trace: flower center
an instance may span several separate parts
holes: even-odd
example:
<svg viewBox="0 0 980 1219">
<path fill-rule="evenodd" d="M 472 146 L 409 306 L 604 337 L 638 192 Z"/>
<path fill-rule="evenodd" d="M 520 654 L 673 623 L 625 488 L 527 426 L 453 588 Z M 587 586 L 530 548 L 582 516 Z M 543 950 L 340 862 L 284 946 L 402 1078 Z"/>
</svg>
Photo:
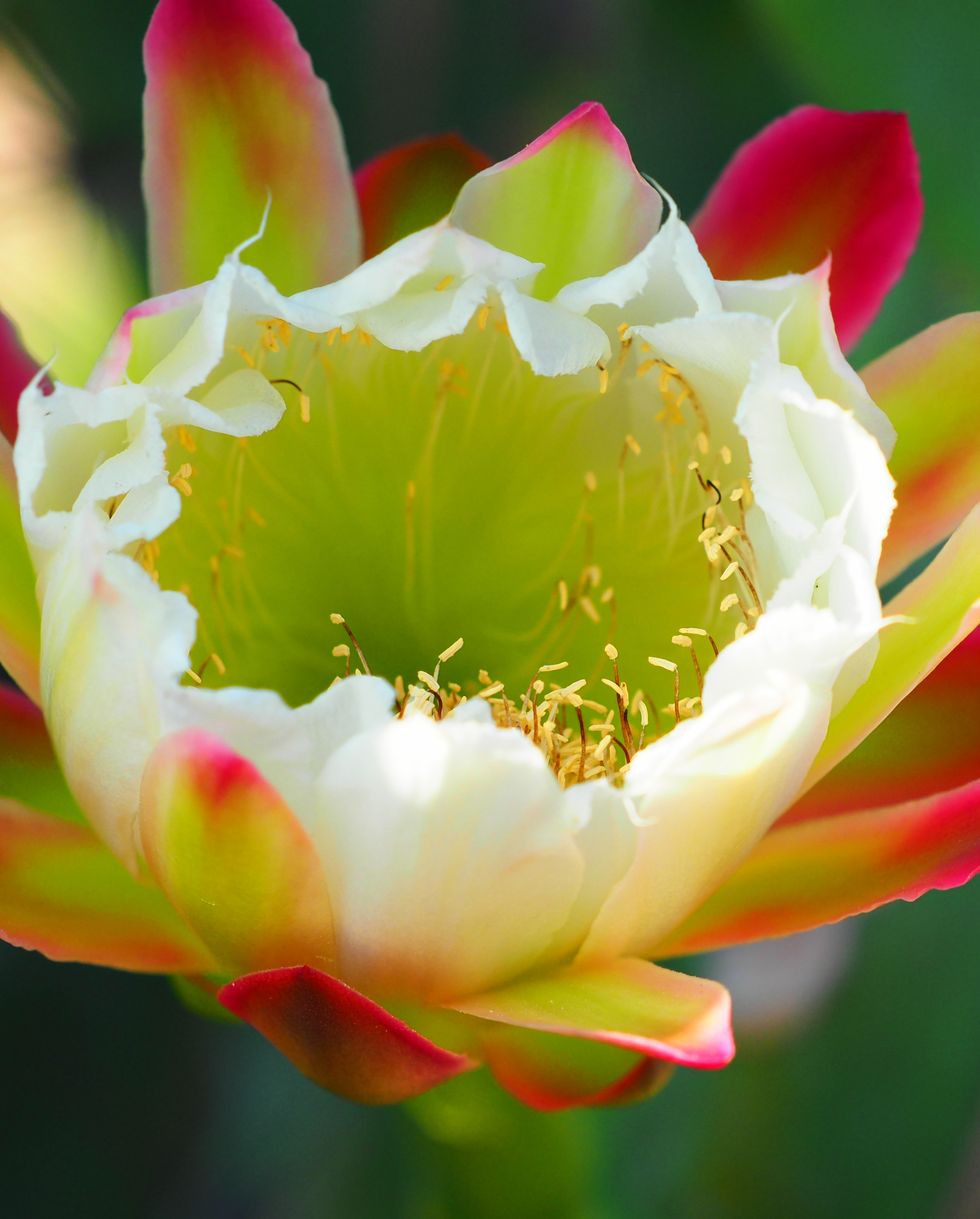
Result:
<svg viewBox="0 0 980 1219">
<path fill-rule="evenodd" d="M 644 343 L 624 336 L 609 366 L 557 378 L 538 377 L 516 353 L 501 314 L 485 306 L 465 332 L 410 354 L 387 349 L 363 331 L 310 335 L 275 319 L 237 322 L 223 361 L 202 393 L 237 369 L 257 368 L 284 398 L 287 413 L 270 433 L 243 440 L 180 427 L 167 438 L 171 482 L 184 495 L 181 517 L 158 541 L 142 544 L 136 556 L 166 587 L 184 590 L 201 614 L 191 682 L 274 688 L 294 705 L 310 699 L 345 672 L 364 667 L 395 682 L 402 705 L 415 701 L 442 715 L 464 696 L 489 699 L 500 722 L 514 722 L 542 743 L 564 733 L 552 752 L 573 756 L 576 772 L 634 751 L 640 738 L 697 711 L 703 673 L 720 647 L 752 625 L 761 608 L 744 516 L 750 495 L 745 458 L 737 438 L 709 420 L 688 380 Z M 583 763 L 580 736 L 593 742 Z"/>
</svg>

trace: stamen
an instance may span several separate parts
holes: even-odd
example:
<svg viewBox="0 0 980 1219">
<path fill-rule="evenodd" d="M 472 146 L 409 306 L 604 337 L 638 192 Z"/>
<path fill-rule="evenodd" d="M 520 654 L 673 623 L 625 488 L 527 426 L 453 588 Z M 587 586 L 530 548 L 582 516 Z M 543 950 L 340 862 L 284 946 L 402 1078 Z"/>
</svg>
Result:
<svg viewBox="0 0 980 1219">
<path fill-rule="evenodd" d="M 359 659 L 365 675 L 371 675 L 371 671 L 358 640 L 352 629 L 341 614 L 337 613 L 330 613 L 330 620 L 333 625 L 342 626 L 355 650 Z"/>
<path fill-rule="evenodd" d="M 676 663 L 659 657 L 649 656 L 648 663 L 672 673 L 674 678 L 674 693 L 673 706 L 676 723 L 680 721 L 680 683 L 679 670 Z"/>
</svg>

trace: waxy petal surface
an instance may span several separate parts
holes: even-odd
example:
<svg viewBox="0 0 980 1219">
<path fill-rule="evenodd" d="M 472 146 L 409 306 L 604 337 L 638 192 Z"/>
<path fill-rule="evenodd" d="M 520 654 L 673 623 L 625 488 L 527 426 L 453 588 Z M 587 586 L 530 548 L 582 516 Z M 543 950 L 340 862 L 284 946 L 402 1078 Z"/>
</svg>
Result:
<svg viewBox="0 0 980 1219">
<path fill-rule="evenodd" d="M 9 800 L 0 800 L 0 937 L 15 946 L 36 949 L 52 959 L 82 962 L 144 972 L 207 972 L 215 966 L 212 958 L 156 889 L 137 883 L 87 827 L 68 823 Z"/>
<path fill-rule="evenodd" d="M 580 106 L 519 153 L 477 175 L 464 186 L 450 214 L 453 224 L 501 249 L 545 265 L 535 284 L 535 295 L 547 300 L 568 282 L 604 274 L 635 256 L 657 232 L 661 213 L 661 198 L 635 169 L 625 140 L 603 107 L 591 101 Z"/>
<path fill-rule="evenodd" d="M 979 780 L 958 789 L 901 805 L 816 820 L 771 832 L 733 876 L 686 922 L 661 950 L 665 953 L 681 954 L 704 951 L 737 943 L 798 932 L 867 911 L 894 899 L 914 900 L 931 889 L 947 889 L 966 883 L 980 868 L 980 784 Z"/>
<path fill-rule="evenodd" d="M 831 302 L 840 342 L 846 348 L 854 344 L 874 317 L 886 293 L 898 279 L 915 244 L 921 226 L 922 206 L 917 159 L 905 115 L 888 112 L 848 113 L 804 105 L 769 125 L 737 151 L 693 220 L 692 229 L 713 271 L 721 279 L 756 279 L 810 270 L 832 253 Z"/>
<path fill-rule="evenodd" d="M 44 812 L 72 820 L 81 820 L 81 816 L 61 774 L 41 711 L 26 695 L 8 685 L 0 684 L 0 798 L 21 800 Z"/>
<path fill-rule="evenodd" d="M 449 212 L 459 191 L 467 180 L 490 165 L 490 159 L 454 133 L 412 141 L 381 153 L 360 167 L 353 176 L 361 213 L 365 258 L 370 258 L 403 237 L 435 223 Z"/>
<path fill-rule="evenodd" d="M 160 0 L 146 37 L 145 164 L 144 184 L 150 225 L 151 280 L 157 293 L 211 279 L 228 249 L 257 232 L 268 200 L 272 204 L 265 235 L 249 256 L 287 293 L 338 278 L 356 266 L 361 252 L 357 206 L 340 128 L 325 85 L 315 75 L 290 21 L 272 0 Z"/>
<path fill-rule="evenodd" d="M 730 1026 L 729 994 L 717 983 L 668 970 L 645 961 L 623 958 L 600 967 L 563 969 L 542 977 L 533 978 L 452 1004 L 453 1009 L 487 1021 L 598 1042 L 676 1064 L 699 1067 L 721 1067 L 731 1060 L 734 1050 Z"/>
<path fill-rule="evenodd" d="M 20 686 L 37 702 L 39 698 L 40 619 L 35 592 L 35 577 L 23 534 L 11 449 L 8 440 L 0 435 L 0 574 L 0 663 Z"/>
<path fill-rule="evenodd" d="M 895 426 L 899 440 L 889 466 L 897 483 L 897 506 L 883 550 L 879 576 L 882 583 L 897 575 L 919 556 L 946 538 L 980 497 L 980 441 L 977 436 L 977 420 L 980 415 L 980 312 L 956 316 L 933 326 L 883 356 L 861 371 L 869 392 Z"/>
<path fill-rule="evenodd" d="M 190 729 L 164 740 L 150 760 L 143 778 L 140 814 L 140 836 L 150 869 L 169 898 L 223 964 L 251 970 L 313 962 L 326 965 L 331 961 L 333 942 L 330 906 L 322 867 L 307 833 L 281 798 L 252 765 L 213 736 Z"/>
<path fill-rule="evenodd" d="M 367 1104 L 391 1104 L 420 1094 L 473 1066 L 469 1059 L 437 1046 L 361 993 L 320 971 L 306 966 L 248 974 L 223 987 L 217 996 L 226 1008 L 253 1026 L 315 1083 L 337 1094 Z"/>
<path fill-rule="evenodd" d="M 803 789 L 808 789 L 858 746 L 913 689 L 980 623 L 980 505 L 973 510 L 928 568 L 885 607 L 886 615 L 907 616 L 913 620 L 888 626 L 880 636 L 878 657 L 868 679 L 830 723 L 826 739 L 811 768 Z"/>
</svg>

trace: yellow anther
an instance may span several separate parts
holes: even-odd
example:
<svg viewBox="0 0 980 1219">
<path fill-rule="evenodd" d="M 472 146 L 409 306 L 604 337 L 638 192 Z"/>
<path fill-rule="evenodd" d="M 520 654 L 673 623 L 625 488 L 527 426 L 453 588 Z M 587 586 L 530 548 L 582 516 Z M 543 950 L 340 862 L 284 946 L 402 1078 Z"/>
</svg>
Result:
<svg viewBox="0 0 980 1219">
<path fill-rule="evenodd" d="M 447 662 L 460 651 L 464 644 L 464 640 L 461 636 L 451 645 L 443 651 L 439 653 L 438 658 L 441 664 Z"/>
<path fill-rule="evenodd" d="M 328 346 L 332 347 L 336 341 L 341 332 L 341 327 L 335 327 L 327 333 L 326 338 Z"/>
<path fill-rule="evenodd" d="M 350 658 L 350 648 L 348 644 L 342 643 L 333 647 L 331 651 L 331 656 L 339 658 Z"/>
<path fill-rule="evenodd" d="M 439 694 L 439 685 L 434 675 L 422 670 L 418 670 L 418 679 L 433 693 Z"/>
<path fill-rule="evenodd" d="M 619 653 L 616 647 L 611 643 L 605 644 L 604 653 L 610 660 L 614 661 L 618 659 Z"/>
<path fill-rule="evenodd" d="M 485 699 L 489 699 L 503 690 L 505 686 L 503 682 L 498 681 L 480 690 L 478 696 Z"/>
<path fill-rule="evenodd" d="M 599 391 L 600 395 L 607 393 L 609 382 L 609 373 L 607 368 L 601 364 L 597 365 L 599 372 Z"/>
<path fill-rule="evenodd" d="M 597 624 L 602 620 L 595 605 L 591 598 L 587 596 L 584 596 L 579 599 L 579 604 L 584 614 L 592 621 Z"/>
<path fill-rule="evenodd" d="M 731 561 L 722 573 L 720 579 L 724 581 L 728 580 L 735 572 L 739 570 L 739 565 L 737 561 Z"/>
<path fill-rule="evenodd" d="M 569 604 L 569 591 L 566 581 L 560 580 L 558 584 L 558 590 L 559 606 L 560 612 L 564 613 L 567 609 Z"/>
<path fill-rule="evenodd" d="M 707 435 L 704 431 L 700 431 L 697 435 L 696 441 L 699 451 L 703 454 L 707 454 L 709 450 L 709 439 Z"/>
<path fill-rule="evenodd" d="M 708 633 L 704 628 L 683 627 L 679 629 L 680 634 L 701 637 L 707 637 Z"/>
<path fill-rule="evenodd" d="M 185 425 L 180 425 L 177 429 L 178 442 L 188 453 L 194 453 L 197 448 L 196 442 Z"/>
<path fill-rule="evenodd" d="M 236 351 L 248 367 L 254 369 L 256 366 L 256 362 L 251 353 L 241 346 L 235 348 Z"/>
<path fill-rule="evenodd" d="M 686 635 L 673 635 L 671 641 L 674 645 L 685 648 L 690 648 L 693 646 L 691 638 Z"/>
<path fill-rule="evenodd" d="M 362 345 L 366 347 L 371 345 L 373 339 L 372 335 L 365 330 L 359 328 L 357 332 L 358 333 L 358 337 Z"/>
<path fill-rule="evenodd" d="M 305 393 L 301 393 L 299 398 L 300 416 L 301 420 L 304 424 L 308 424 L 311 419 L 311 404 L 309 396 Z"/>
<path fill-rule="evenodd" d="M 738 605 L 740 599 L 738 594 L 733 593 L 725 596 L 720 603 L 720 612 L 726 612 Z"/>
<path fill-rule="evenodd" d="M 481 332 L 485 330 L 490 316 L 491 310 L 489 305 L 484 304 L 478 311 L 477 316 L 477 324 Z"/>
<path fill-rule="evenodd" d="M 539 673 L 547 673 L 560 671 L 569 667 L 569 663 L 567 660 L 550 664 L 541 665 L 538 670 Z"/>
<path fill-rule="evenodd" d="M 342 614 L 334 612 L 329 615 L 330 621 L 333 625 L 341 626 L 345 624 L 345 620 Z"/>
<path fill-rule="evenodd" d="M 444 292 L 452 283 L 454 278 L 452 274 L 446 274 L 435 286 L 435 292 Z"/>
<path fill-rule="evenodd" d="M 584 476 L 584 483 L 586 490 L 589 494 L 594 494 L 597 489 L 597 479 L 595 473 L 589 469 Z"/>
<path fill-rule="evenodd" d="M 250 506 L 247 510 L 247 515 L 252 522 L 258 526 L 263 528 L 267 526 L 267 520 L 255 509 Z"/>
<path fill-rule="evenodd" d="M 721 447 L 719 451 L 722 460 L 725 465 L 731 464 L 732 458 L 732 454 L 730 448 L 726 445 Z"/>
</svg>

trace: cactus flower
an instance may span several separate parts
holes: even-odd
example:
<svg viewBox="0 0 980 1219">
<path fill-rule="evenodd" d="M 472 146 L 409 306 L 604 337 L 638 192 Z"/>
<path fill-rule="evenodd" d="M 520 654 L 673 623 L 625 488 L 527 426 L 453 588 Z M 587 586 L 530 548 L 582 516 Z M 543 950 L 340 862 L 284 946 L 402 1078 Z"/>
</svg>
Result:
<svg viewBox="0 0 980 1219">
<path fill-rule="evenodd" d="M 153 298 L 129 310 L 85 386 L 44 382 L 3 332 L 3 450 L 0 454 L 0 659 L 19 686 L 0 699 L 0 935 L 55 958 L 178 975 L 253 1026 L 320 1085 L 364 1102 L 397 1102 L 483 1064 L 512 1094 L 541 1109 L 637 1098 L 655 1091 L 675 1066 L 722 1067 L 734 1053 L 726 990 L 664 964 L 674 955 L 797 931 L 968 879 L 980 863 L 980 784 L 969 748 L 920 736 L 956 698 L 976 725 L 975 639 L 957 649 L 980 619 L 980 527 L 975 430 L 980 314 L 942 323 L 857 374 L 841 352 L 863 331 L 912 250 L 922 213 L 915 156 L 902 116 L 802 108 L 769 126 L 737 154 L 689 226 L 667 194 L 635 169 L 625 139 L 599 104 L 585 103 L 512 158 L 492 166 L 454 137 L 420 142 L 382 156 L 351 177 L 336 114 L 285 16 L 270 0 L 160 0 L 146 40 L 146 164 Z M 883 607 L 878 585 L 948 537 L 935 559 Z"/>
</svg>

